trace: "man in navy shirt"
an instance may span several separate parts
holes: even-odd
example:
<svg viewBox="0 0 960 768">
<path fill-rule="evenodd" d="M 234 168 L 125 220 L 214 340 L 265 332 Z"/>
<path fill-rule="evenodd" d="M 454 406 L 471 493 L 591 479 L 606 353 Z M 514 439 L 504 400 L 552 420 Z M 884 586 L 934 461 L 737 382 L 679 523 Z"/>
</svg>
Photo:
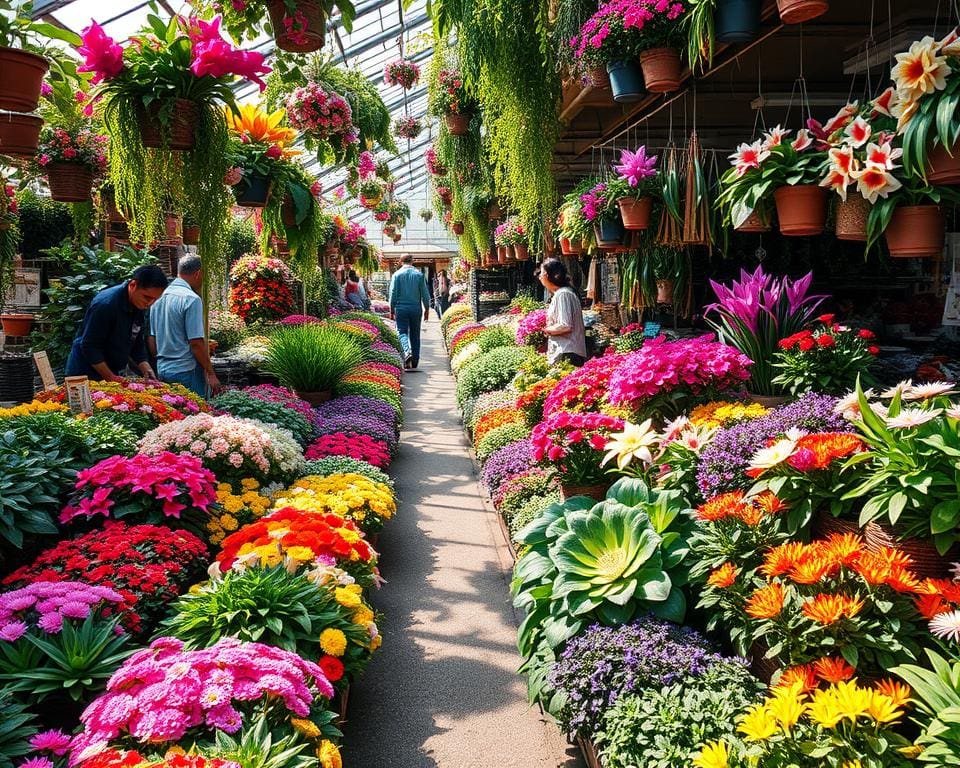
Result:
<svg viewBox="0 0 960 768">
<path fill-rule="evenodd" d="M 429 321 L 430 295 L 423 274 L 413 266 L 413 258 L 411 254 L 406 254 L 401 257 L 401 267 L 392 277 L 389 289 L 389 301 L 392 316 L 396 319 L 398 331 L 404 352 L 406 369 L 416 369 L 419 364 L 421 345 L 421 327 L 420 306 L 424 307 L 422 321 Z"/>
<path fill-rule="evenodd" d="M 148 360 L 145 336 L 145 310 L 159 299 L 167 285 L 167 277 L 158 266 L 140 266 L 127 282 L 103 290 L 96 295 L 87 310 L 77 335 L 73 342 L 66 366 L 66 376 L 86 375 L 92 380 L 119 381 L 123 379 L 119 374 L 130 362 L 145 378 L 156 378 Z"/>
</svg>

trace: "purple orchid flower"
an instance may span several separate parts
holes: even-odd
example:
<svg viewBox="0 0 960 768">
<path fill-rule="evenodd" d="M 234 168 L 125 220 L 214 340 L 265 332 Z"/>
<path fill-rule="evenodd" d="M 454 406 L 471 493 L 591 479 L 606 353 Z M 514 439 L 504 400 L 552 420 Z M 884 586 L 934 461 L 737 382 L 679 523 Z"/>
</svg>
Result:
<svg viewBox="0 0 960 768">
<path fill-rule="evenodd" d="M 624 149 L 620 156 L 619 165 L 614 166 L 614 170 L 620 174 L 620 178 L 627 181 L 631 187 L 637 187 L 641 180 L 656 175 L 657 156 L 648 156 L 645 146 L 641 146 L 634 152 Z"/>
</svg>

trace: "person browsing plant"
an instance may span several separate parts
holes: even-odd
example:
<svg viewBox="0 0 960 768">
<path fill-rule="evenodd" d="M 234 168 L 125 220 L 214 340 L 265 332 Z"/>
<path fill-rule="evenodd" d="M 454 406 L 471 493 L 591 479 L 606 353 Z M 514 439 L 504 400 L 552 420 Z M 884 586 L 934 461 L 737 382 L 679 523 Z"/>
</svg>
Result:
<svg viewBox="0 0 960 768">
<path fill-rule="evenodd" d="M 396 318 L 399 333 L 404 352 L 405 368 L 414 369 L 419 365 L 421 320 L 420 311 L 421 304 L 423 308 L 422 322 L 428 321 L 430 308 L 430 293 L 423 274 L 413 267 L 413 256 L 405 253 L 401 259 L 401 268 L 392 276 L 389 292 L 389 300 L 391 311 L 391 316 Z"/>
<path fill-rule="evenodd" d="M 586 360 L 585 330 L 579 297 L 570 286 L 570 282 L 565 265 L 557 259 L 547 259 L 543 263 L 539 272 L 539 279 L 544 288 L 554 294 L 547 309 L 547 320 L 543 332 L 547 337 L 547 358 L 552 365 L 562 360 L 580 367 Z"/>
</svg>

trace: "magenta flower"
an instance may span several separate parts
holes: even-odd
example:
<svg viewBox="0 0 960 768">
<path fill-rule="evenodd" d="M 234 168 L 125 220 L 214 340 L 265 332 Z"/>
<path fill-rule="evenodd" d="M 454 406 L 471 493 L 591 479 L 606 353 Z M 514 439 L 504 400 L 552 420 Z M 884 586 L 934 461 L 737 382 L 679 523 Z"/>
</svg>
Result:
<svg viewBox="0 0 960 768">
<path fill-rule="evenodd" d="M 634 152 L 624 149 L 621 153 L 619 164 L 614 169 L 620 174 L 620 178 L 627 181 L 631 187 L 637 187 L 642 179 L 648 178 L 656 175 L 657 156 L 647 156 L 645 145 L 640 147 Z"/>
<path fill-rule="evenodd" d="M 71 737 L 62 731 L 58 730 L 48 730 L 36 734 L 28 741 L 35 750 L 43 752 L 50 752 L 57 756 L 62 756 L 68 751 L 71 741 Z"/>
<path fill-rule="evenodd" d="M 104 79 L 111 79 L 117 76 L 123 69 L 123 48 L 106 34 L 101 26 L 92 20 L 91 25 L 84 29 L 81 36 L 83 43 L 77 50 L 80 55 L 84 57 L 84 63 L 77 68 L 77 72 L 94 72 L 94 77 L 92 81 L 95 85 Z"/>
<path fill-rule="evenodd" d="M 217 34 L 214 38 L 209 36 L 216 30 L 220 21 L 216 20 L 207 25 L 202 38 L 194 43 L 192 50 L 191 71 L 198 77 L 209 75 L 216 78 L 232 75 L 236 75 L 256 83 L 262 92 L 267 85 L 260 76 L 272 72 L 271 68 L 264 64 L 264 55 L 257 52 L 237 50 Z"/>
</svg>

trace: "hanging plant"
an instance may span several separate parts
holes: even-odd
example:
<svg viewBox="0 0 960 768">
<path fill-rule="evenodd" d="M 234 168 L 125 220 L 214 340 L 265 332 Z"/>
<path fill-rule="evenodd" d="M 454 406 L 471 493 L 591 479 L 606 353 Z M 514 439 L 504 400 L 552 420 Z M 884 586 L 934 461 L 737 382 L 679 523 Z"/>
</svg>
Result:
<svg viewBox="0 0 960 768">
<path fill-rule="evenodd" d="M 419 118 L 412 116 L 407 116 L 398 119 L 394 124 L 394 131 L 397 137 L 412 140 L 417 138 L 423 132 L 423 126 L 422 122 Z"/>
<path fill-rule="evenodd" d="M 425 223 L 429 223 L 432 219 L 434 214 L 430 209 L 426 208 L 421 209 L 418 215 Z"/>
<path fill-rule="evenodd" d="M 353 123 L 351 106 L 343 96 L 313 81 L 292 91 L 286 101 L 286 110 L 291 126 L 302 132 L 308 148 L 317 151 L 319 158 L 331 158 L 341 163 L 347 156 L 350 149 L 357 144 L 359 134 Z"/>
<path fill-rule="evenodd" d="M 365 208 L 372 210 L 378 206 L 383 198 L 384 194 L 383 186 L 381 182 L 375 178 L 371 178 L 360 182 L 358 190 L 359 194 L 359 202 Z"/>
<path fill-rule="evenodd" d="M 20 234 L 17 215 L 18 211 L 14 185 L 9 183 L 0 174 L 0 313 L 2 311 L 5 298 L 13 283 L 14 275 L 14 265 L 20 241 Z"/>
<path fill-rule="evenodd" d="M 205 299 L 208 280 L 224 268 L 221 245 L 230 198 L 222 180 L 228 168 L 226 155 L 227 129 L 223 106 L 236 107 L 231 84 L 239 77 L 263 84 L 259 76 L 269 71 L 261 54 L 237 50 L 219 35 L 220 17 L 208 22 L 174 15 L 167 24 L 150 14 L 148 28 L 131 39 L 125 48 L 109 37 L 96 22 L 83 31 L 83 45 L 78 49 L 85 62 L 78 70 L 93 72 L 97 86 L 93 97 L 102 99 L 104 120 L 110 140 L 110 175 L 118 207 L 126 214 L 132 239 L 149 244 L 162 236 L 165 214 L 171 203 L 177 211 L 190 210 L 201 227 L 200 250 L 205 256 Z"/>
<path fill-rule="evenodd" d="M 432 175 L 441 177 L 446 175 L 448 171 L 447 167 L 438 161 L 437 149 L 432 145 L 426 151 L 424 156 L 428 172 Z"/>
<path fill-rule="evenodd" d="M 106 153 L 107 137 L 87 128 L 73 129 L 45 127 L 41 133 L 36 162 L 37 170 L 47 176 L 52 199 L 62 202 L 86 202 L 90 200 L 95 178 L 102 176 L 108 168 Z"/>
<path fill-rule="evenodd" d="M 420 69 L 418 65 L 412 61 L 403 58 L 390 62 L 385 66 L 383 77 L 385 84 L 392 86 L 399 86 L 407 91 L 419 82 L 420 76 Z"/>
</svg>

